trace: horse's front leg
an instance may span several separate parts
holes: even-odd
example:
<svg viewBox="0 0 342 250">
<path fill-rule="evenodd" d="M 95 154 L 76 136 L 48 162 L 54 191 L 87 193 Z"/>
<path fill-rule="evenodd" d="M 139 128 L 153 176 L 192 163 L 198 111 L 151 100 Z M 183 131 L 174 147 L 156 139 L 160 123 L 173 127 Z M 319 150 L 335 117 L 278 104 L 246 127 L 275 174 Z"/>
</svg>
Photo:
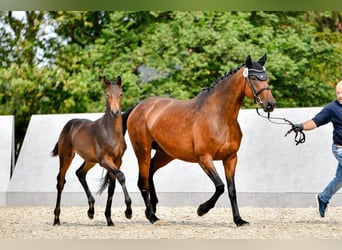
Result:
<svg viewBox="0 0 342 250">
<path fill-rule="evenodd" d="M 231 204 L 233 216 L 234 221 L 237 226 L 242 226 L 250 223 L 247 223 L 249 222 L 243 220 L 240 216 L 237 202 L 237 198 L 235 184 L 234 175 L 235 177 L 235 171 L 237 160 L 237 156 L 234 157 L 227 160 L 223 161 L 225 172 L 227 183 L 228 189 L 228 193 Z"/>
<path fill-rule="evenodd" d="M 207 201 L 200 205 L 197 211 L 198 216 L 202 216 L 207 213 L 210 209 L 214 207 L 218 199 L 224 192 L 224 185 L 216 170 L 211 157 L 205 157 L 201 159 L 200 159 L 199 163 L 202 168 L 209 177 L 213 182 L 215 186 L 215 192 L 211 198 Z"/>
</svg>

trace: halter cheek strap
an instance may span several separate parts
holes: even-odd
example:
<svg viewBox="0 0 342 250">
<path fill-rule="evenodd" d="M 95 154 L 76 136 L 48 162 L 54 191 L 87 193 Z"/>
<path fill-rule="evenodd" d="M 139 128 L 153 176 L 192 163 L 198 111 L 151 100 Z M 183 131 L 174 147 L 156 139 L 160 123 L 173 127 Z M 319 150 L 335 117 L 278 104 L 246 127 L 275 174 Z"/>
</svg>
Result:
<svg viewBox="0 0 342 250">
<path fill-rule="evenodd" d="M 253 94 L 254 100 L 254 101 L 256 104 L 260 104 L 262 103 L 262 99 L 259 96 L 262 92 L 266 90 L 270 90 L 270 88 L 268 86 L 260 89 L 261 90 L 256 91 L 253 85 L 250 80 L 250 76 L 254 76 L 259 80 L 263 81 L 267 80 L 268 77 L 266 72 L 264 67 L 263 70 L 252 69 L 248 69 L 247 66 L 243 71 L 243 75 L 245 79 L 247 79 L 249 86 Z"/>
</svg>

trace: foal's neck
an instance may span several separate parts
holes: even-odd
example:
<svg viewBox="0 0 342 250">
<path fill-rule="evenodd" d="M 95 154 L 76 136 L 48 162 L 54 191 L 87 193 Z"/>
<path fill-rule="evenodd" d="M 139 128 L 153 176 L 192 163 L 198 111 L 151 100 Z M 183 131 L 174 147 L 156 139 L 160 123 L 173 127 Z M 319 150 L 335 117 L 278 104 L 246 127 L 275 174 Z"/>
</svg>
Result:
<svg viewBox="0 0 342 250">
<path fill-rule="evenodd" d="M 103 118 L 104 123 L 107 130 L 109 130 L 122 133 L 122 118 L 120 113 L 117 117 L 114 117 L 111 113 L 111 111 L 109 107 L 107 107 L 104 115 Z"/>
</svg>

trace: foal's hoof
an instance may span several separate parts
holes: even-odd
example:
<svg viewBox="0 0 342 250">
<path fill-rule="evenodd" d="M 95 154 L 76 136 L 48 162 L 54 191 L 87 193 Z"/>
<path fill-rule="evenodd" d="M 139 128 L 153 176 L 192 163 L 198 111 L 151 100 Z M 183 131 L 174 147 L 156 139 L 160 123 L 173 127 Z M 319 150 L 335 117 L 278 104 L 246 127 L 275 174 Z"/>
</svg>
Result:
<svg viewBox="0 0 342 250">
<path fill-rule="evenodd" d="M 125 215 L 127 219 L 131 219 L 132 217 L 132 210 L 131 209 L 127 209 L 125 212 Z"/>
<path fill-rule="evenodd" d="M 240 218 L 241 219 L 239 219 L 235 221 L 234 221 L 238 228 L 239 227 L 249 225 L 249 222 L 245 221 Z"/>
</svg>

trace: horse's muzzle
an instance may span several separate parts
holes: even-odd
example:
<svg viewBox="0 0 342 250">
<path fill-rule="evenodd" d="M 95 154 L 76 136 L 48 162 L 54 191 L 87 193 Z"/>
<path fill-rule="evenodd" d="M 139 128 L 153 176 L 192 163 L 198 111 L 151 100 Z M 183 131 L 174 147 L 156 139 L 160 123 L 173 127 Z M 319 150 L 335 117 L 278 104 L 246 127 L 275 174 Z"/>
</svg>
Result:
<svg viewBox="0 0 342 250">
<path fill-rule="evenodd" d="M 268 102 L 263 102 L 262 107 L 263 105 L 263 110 L 266 112 L 271 112 L 273 111 L 275 106 L 275 102 L 270 102 L 270 101 Z"/>
</svg>

